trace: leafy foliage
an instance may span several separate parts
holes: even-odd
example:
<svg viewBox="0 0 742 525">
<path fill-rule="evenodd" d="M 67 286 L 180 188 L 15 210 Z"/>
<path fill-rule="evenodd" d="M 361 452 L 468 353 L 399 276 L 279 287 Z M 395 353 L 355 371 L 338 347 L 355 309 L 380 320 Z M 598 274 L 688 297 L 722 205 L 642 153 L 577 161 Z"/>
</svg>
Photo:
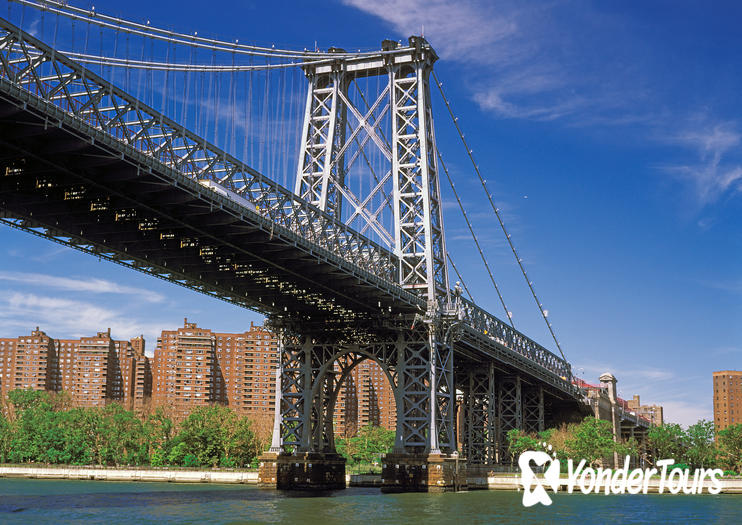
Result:
<svg viewBox="0 0 742 525">
<path fill-rule="evenodd" d="M 718 439 L 720 451 L 720 459 L 724 467 L 737 473 L 742 473 L 742 424 L 738 423 L 718 432 Z"/>
<path fill-rule="evenodd" d="M 594 417 L 586 417 L 582 422 L 574 427 L 572 439 L 566 439 L 566 444 L 567 450 L 571 457 L 585 459 L 590 465 L 596 465 L 605 458 L 611 457 L 616 449 L 613 439 L 612 424 L 608 421 L 598 419 Z"/>
<path fill-rule="evenodd" d="M 359 430 L 355 436 L 347 439 L 338 439 L 336 443 L 337 452 L 345 456 L 350 463 L 377 463 L 383 454 L 390 452 L 394 446 L 395 432 L 391 431 L 379 426 L 367 425 Z"/>
<path fill-rule="evenodd" d="M 671 458 L 677 461 L 683 456 L 684 446 L 684 432 L 680 425 L 672 423 L 668 423 L 649 428 L 648 437 L 649 444 L 652 449 L 654 457 L 661 459 L 667 459 Z"/>
<path fill-rule="evenodd" d="M 204 466 L 245 467 L 252 465 L 267 445 L 255 437 L 248 419 L 223 406 L 198 407 L 178 426 L 160 408 L 143 418 L 115 403 L 98 408 L 70 408 L 67 396 L 32 390 L 17 390 L 9 393 L 8 418 L 0 412 L 0 462 L 87 465 L 94 464 L 116 466 L 125 465 L 180 466 L 195 467 Z"/>
<path fill-rule="evenodd" d="M 685 433 L 685 444 L 686 452 L 684 458 L 693 468 L 707 468 L 715 466 L 716 460 L 716 450 L 714 440 L 714 422 L 701 419 L 695 424 L 688 427 Z"/>
<path fill-rule="evenodd" d="M 543 450 L 542 446 L 543 440 L 536 439 L 536 437 L 529 435 L 522 431 L 517 429 L 512 429 L 505 434 L 508 441 L 508 451 L 511 457 L 512 463 L 516 462 L 519 455 L 528 450 Z"/>
</svg>

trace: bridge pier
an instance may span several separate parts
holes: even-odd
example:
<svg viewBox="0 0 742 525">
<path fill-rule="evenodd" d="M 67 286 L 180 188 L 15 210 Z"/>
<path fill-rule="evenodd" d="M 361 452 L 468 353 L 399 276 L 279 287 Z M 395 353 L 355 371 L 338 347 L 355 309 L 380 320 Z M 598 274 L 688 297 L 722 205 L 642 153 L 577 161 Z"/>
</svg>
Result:
<svg viewBox="0 0 742 525">
<path fill-rule="evenodd" d="M 488 371 L 480 368 L 466 370 L 459 375 L 457 387 L 462 391 L 462 416 L 460 420 L 459 438 L 462 446 L 462 451 L 467 460 L 469 470 L 485 473 L 497 465 L 508 464 L 511 460 L 508 450 L 507 432 L 516 429 L 529 433 L 541 432 L 545 429 L 545 405 L 543 386 L 529 384 L 518 375 L 497 375 L 494 364 L 490 364 Z"/>
<path fill-rule="evenodd" d="M 411 492 L 443 492 L 463 490 L 467 490 L 467 461 L 456 454 L 426 454 L 392 453 L 385 456 L 382 463 L 382 492 L 388 493 Z"/>
<path fill-rule="evenodd" d="M 490 364 L 487 369 L 468 370 L 462 378 L 462 384 L 458 387 L 463 391 L 462 445 L 462 452 L 470 465 L 482 465 L 496 463 L 499 421 L 498 417 L 496 391 L 496 379 L 494 365 Z"/>
<path fill-rule="evenodd" d="M 345 471 L 346 459 L 337 453 L 274 453 L 268 452 L 260 457 L 258 477 L 258 487 L 263 488 L 273 488 L 281 490 L 307 490 L 318 491 L 342 489 L 346 488 Z"/>
</svg>

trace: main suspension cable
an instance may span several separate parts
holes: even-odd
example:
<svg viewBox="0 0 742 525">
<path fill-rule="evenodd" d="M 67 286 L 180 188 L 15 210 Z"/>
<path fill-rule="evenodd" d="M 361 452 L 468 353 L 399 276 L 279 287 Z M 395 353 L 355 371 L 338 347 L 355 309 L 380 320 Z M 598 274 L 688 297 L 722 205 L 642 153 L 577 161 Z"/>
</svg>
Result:
<svg viewBox="0 0 742 525">
<path fill-rule="evenodd" d="M 487 186 L 485 181 L 473 156 L 473 150 L 469 147 L 459 123 L 452 110 L 450 103 L 443 90 L 442 84 L 433 70 L 432 75 L 445 104 L 456 129 L 469 157 L 471 162 L 504 234 L 524 278 L 553 339 L 563 359 L 566 361 L 566 358 L 551 323 L 548 319 L 548 314 L 539 300 L 532 282 L 528 277 L 522 261 L 517 252 L 511 237 L 507 230 L 498 208 L 496 207 L 492 195 Z"/>
<path fill-rule="evenodd" d="M 508 310 L 501 292 L 496 282 L 492 272 L 475 233 L 452 179 L 439 151 L 437 151 L 437 156 L 443 170 L 454 194 L 469 230 L 492 283 L 496 291 L 503 308 L 511 326 L 515 328 L 512 317 L 512 313 Z"/>
<path fill-rule="evenodd" d="M 8 0 L 22 5 L 64 16 L 73 20 L 77 20 L 114 30 L 123 31 L 143 37 L 211 50 L 232 53 L 283 58 L 341 58 L 376 55 L 381 53 L 377 51 L 357 52 L 344 52 L 332 53 L 316 51 L 302 51 L 279 49 L 272 47 L 249 45 L 203 37 L 199 37 L 197 33 L 191 35 L 172 31 L 152 26 L 148 23 L 144 24 L 121 18 L 114 17 L 97 12 L 93 6 L 90 10 L 72 6 L 63 1 L 55 0 Z M 394 51 L 387 51 L 380 54 L 386 54 Z"/>
<path fill-rule="evenodd" d="M 62 51 L 63 54 L 77 62 L 110 67 L 121 67 L 129 69 L 155 70 L 187 72 L 224 72 L 229 73 L 298 67 L 317 63 L 322 61 L 293 62 L 255 65 L 226 64 L 222 65 L 174 63 L 148 61 L 133 59 L 126 59 L 73 52 Z"/>
</svg>

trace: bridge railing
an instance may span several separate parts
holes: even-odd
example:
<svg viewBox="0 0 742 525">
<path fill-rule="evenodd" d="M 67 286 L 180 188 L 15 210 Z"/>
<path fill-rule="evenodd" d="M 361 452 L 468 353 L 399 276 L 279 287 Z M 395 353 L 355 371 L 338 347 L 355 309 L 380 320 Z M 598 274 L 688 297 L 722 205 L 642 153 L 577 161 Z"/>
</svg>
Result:
<svg viewBox="0 0 742 525">
<path fill-rule="evenodd" d="M 470 301 L 463 299 L 464 320 L 470 327 L 496 342 L 538 364 L 566 381 L 571 381 L 572 376 L 570 364 L 566 361 L 488 312 L 479 307 Z"/>
<path fill-rule="evenodd" d="M 394 254 L 298 197 L 288 190 L 173 121 L 0 17 L 0 84 L 7 93 L 14 88 L 25 94 L 25 100 L 41 108 L 49 105 L 115 139 L 123 153 L 129 147 L 144 154 L 162 168 L 169 169 L 197 181 L 208 179 L 226 187 L 253 203 L 257 212 L 272 222 L 325 249 L 346 261 L 391 283 L 397 283 L 398 261 Z"/>
</svg>

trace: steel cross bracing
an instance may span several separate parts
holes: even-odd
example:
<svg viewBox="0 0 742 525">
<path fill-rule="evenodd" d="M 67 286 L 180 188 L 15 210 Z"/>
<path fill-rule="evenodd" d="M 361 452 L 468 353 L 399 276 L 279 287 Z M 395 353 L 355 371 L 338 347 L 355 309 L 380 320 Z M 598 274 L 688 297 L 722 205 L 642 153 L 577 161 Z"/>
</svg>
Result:
<svg viewBox="0 0 742 525">
<path fill-rule="evenodd" d="M 544 398 L 543 387 L 536 385 L 527 385 L 522 388 L 522 405 L 523 429 L 527 432 L 532 433 L 539 432 L 544 430 Z"/>
<path fill-rule="evenodd" d="M 496 464 L 496 451 L 498 426 L 495 370 L 492 363 L 487 370 L 469 370 L 464 377 L 460 387 L 463 392 L 462 407 L 463 405 L 462 451 L 469 464 Z"/>
<path fill-rule="evenodd" d="M 272 325 L 279 335 L 280 369 L 280 444 L 286 449 L 290 447 L 298 452 L 335 452 L 332 422 L 333 414 L 342 383 L 362 360 L 370 359 L 378 363 L 385 372 L 394 392 L 397 409 L 397 427 L 395 449 L 400 452 L 421 452 L 432 448 L 449 452 L 455 450 L 454 403 L 447 393 L 453 391 L 450 355 L 440 350 L 435 354 L 448 362 L 438 363 L 436 376 L 444 387 L 431 389 L 431 362 L 429 358 L 429 332 L 426 326 L 411 330 L 400 329 L 383 331 L 366 341 L 354 342 L 332 333 L 305 335 L 298 333 L 307 329 L 286 324 Z M 437 392 L 436 412 L 431 412 L 431 393 Z M 431 446 L 431 425 L 439 429 Z M 436 420 L 431 422 L 431 413 L 436 413 Z"/>
<path fill-rule="evenodd" d="M 410 38 L 410 47 L 398 47 L 392 42 L 385 42 L 387 54 L 374 57 L 339 59 L 304 66 L 309 82 L 295 191 L 301 197 L 337 218 L 343 218 L 343 200 L 352 208 L 347 214 L 346 224 L 360 221 L 362 232 L 370 229 L 393 250 L 399 259 L 398 282 L 406 289 L 413 290 L 429 300 L 446 300 L 449 292 L 433 119 L 430 101 L 429 77 L 437 57 L 431 47 L 422 38 Z M 371 169 L 375 184 L 368 194 L 358 195 L 346 185 L 346 174 L 361 156 L 366 156 L 364 149 L 370 141 L 388 162 L 388 170 L 380 177 Z M 386 83 L 375 98 L 361 96 L 367 107 L 360 110 L 353 104 L 348 93 L 349 86 L 359 77 L 385 77 Z M 380 217 L 387 207 L 393 216 L 393 230 L 386 227 Z M 391 178 L 392 192 L 385 192 L 384 188 Z M 380 205 L 374 198 L 383 195 Z M 388 119 L 389 129 L 381 129 Z"/>
<path fill-rule="evenodd" d="M 498 393 L 497 398 L 498 402 L 499 428 L 498 430 L 499 456 L 501 463 L 507 462 L 510 458 L 506 436 L 510 430 L 518 429 L 522 429 L 522 383 L 520 376 L 505 376 L 498 379 Z"/>
</svg>

